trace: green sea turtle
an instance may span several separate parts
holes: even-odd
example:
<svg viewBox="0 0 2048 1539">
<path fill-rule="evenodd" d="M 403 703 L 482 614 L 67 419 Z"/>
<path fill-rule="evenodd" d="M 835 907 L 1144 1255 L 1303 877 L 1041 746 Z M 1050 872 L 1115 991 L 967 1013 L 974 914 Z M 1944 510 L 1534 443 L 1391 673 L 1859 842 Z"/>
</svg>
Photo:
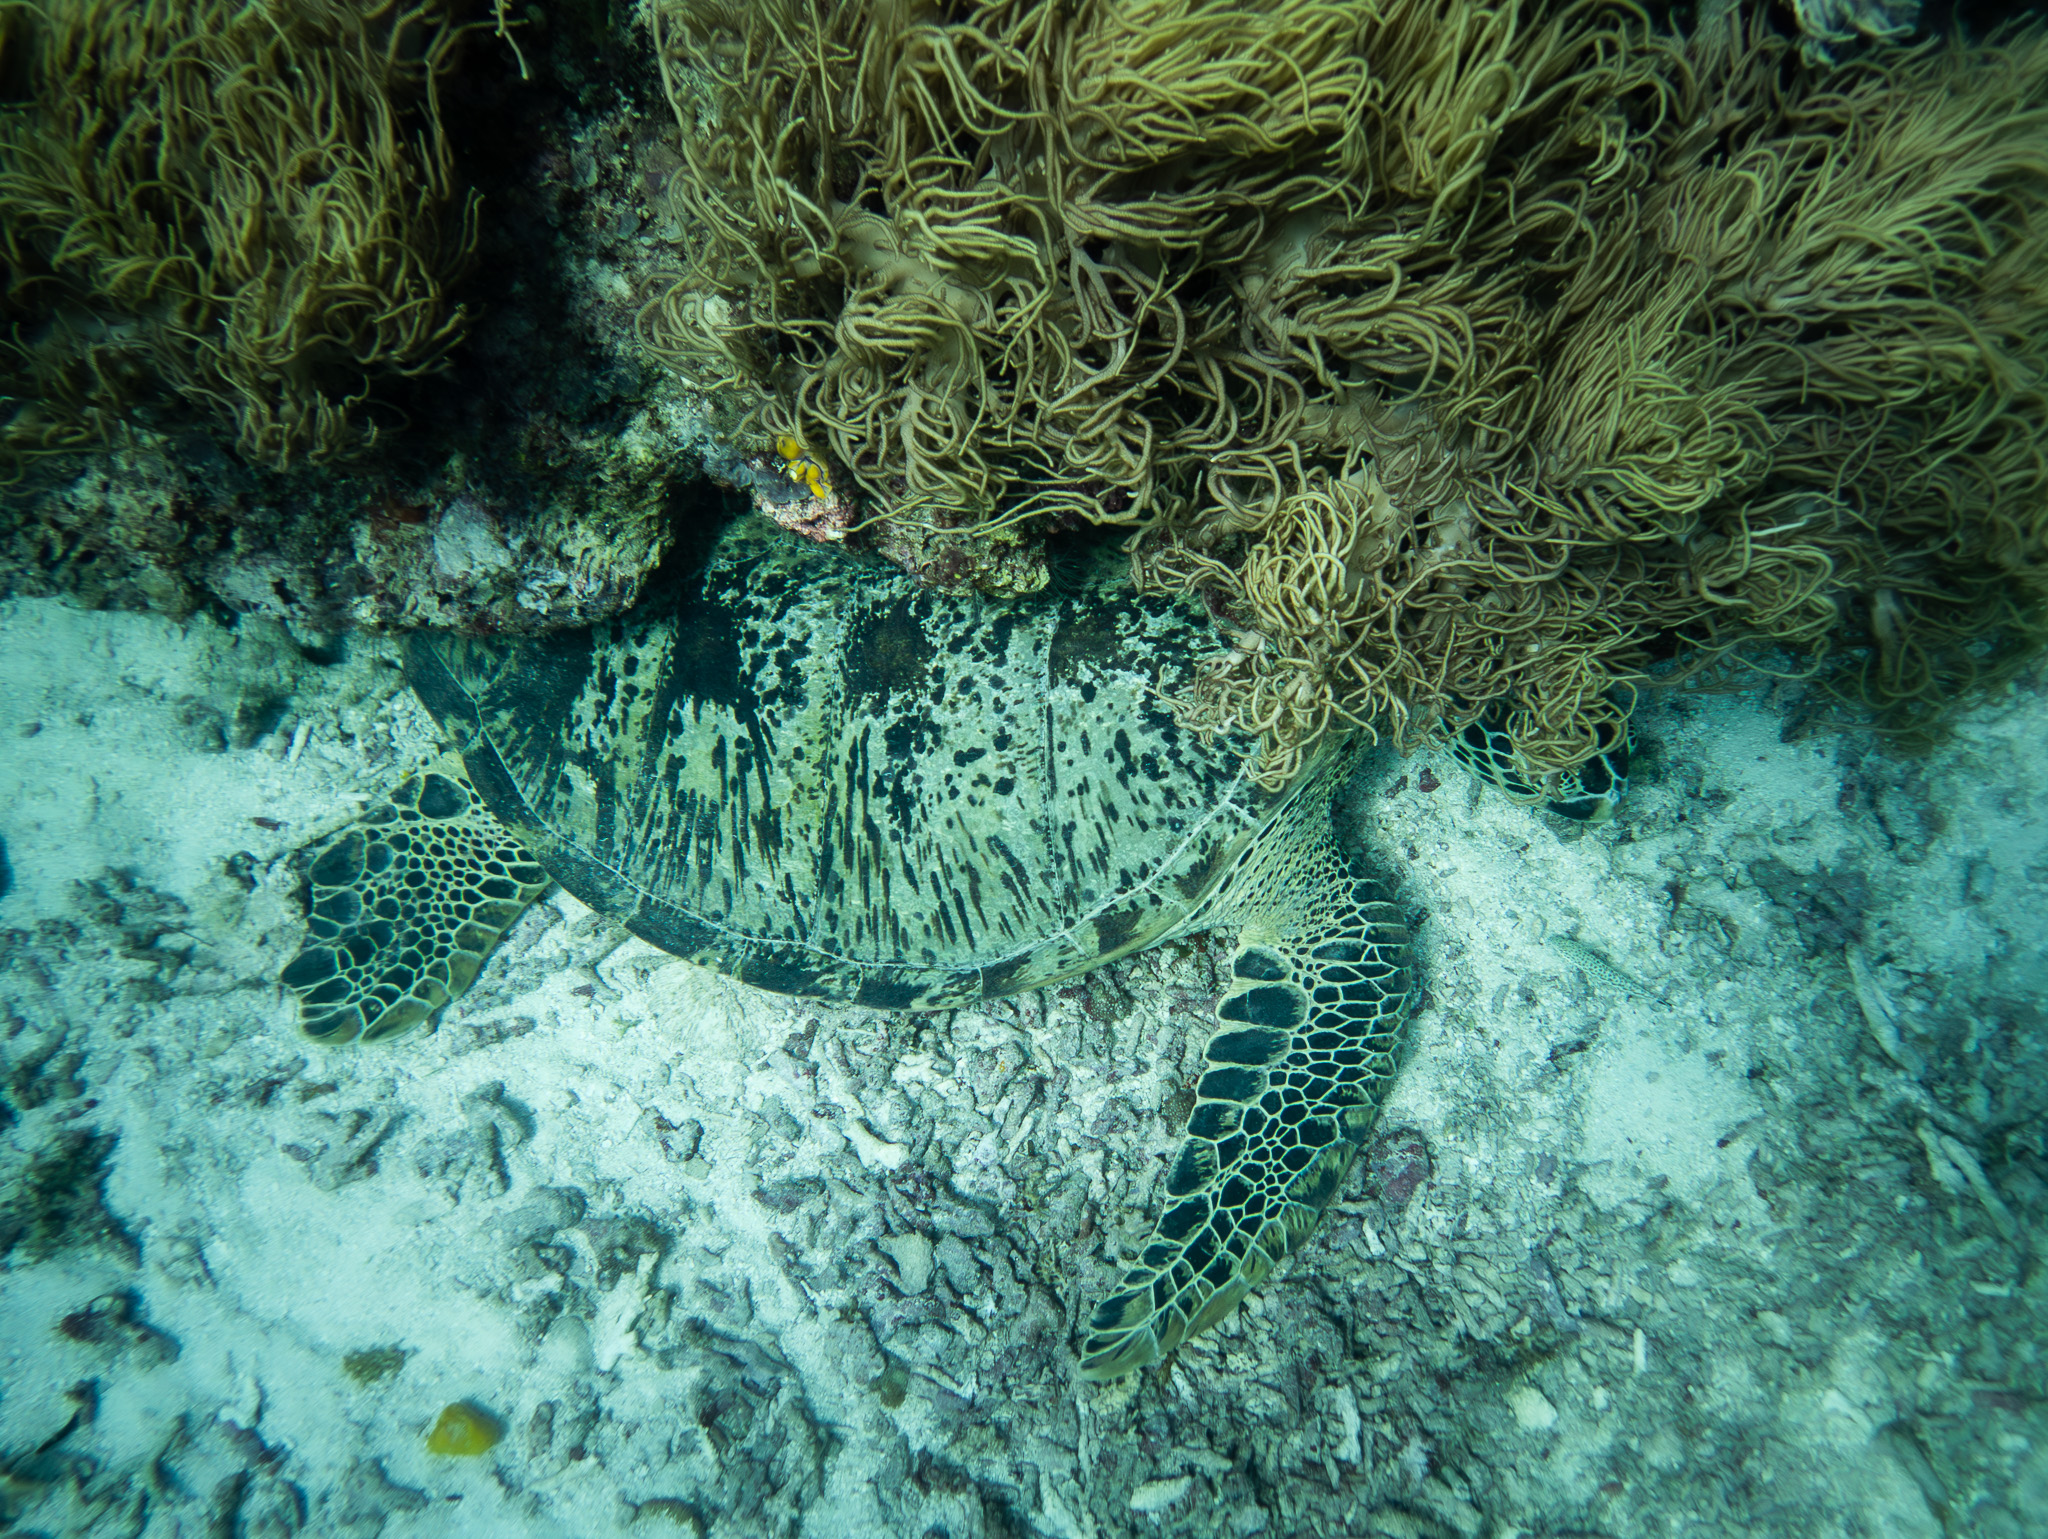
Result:
<svg viewBox="0 0 2048 1539">
<path fill-rule="evenodd" d="M 1356 866 L 1332 827 L 1331 796 L 1355 764 L 1355 745 L 1337 743 L 1278 794 L 1252 781 L 1250 739 L 1199 736 L 1176 725 L 1160 694 L 1221 644 L 1196 602 L 1140 594 L 1103 569 L 1058 592 L 1001 601 L 928 590 L 892 567 L 792 538 L 749 514 L 694 567 L 626 617 L 580 633 L 516 640 L 417 634 L 408 643 L 408 679 L 455 745 L 316 854 L 309 867 L 310 938 L 283 978 L 300 997 L 304 1032 L 321 1043 L 386 1040 L 416 1026 L 469 986 L 502 933 L 552 880 L 652 944 L 765 989 L 894 1009 L 947 1008 L 1044 986 L 1180 934 L 1229 925 L 1239 938 L 1197 1096 L 1150 1243 L 1088 1323 L 1080 1372 L 1106 1380 L 1153 1362 L 1222 1318 L 1307 1236 L 1340 1188 L 1393 1076 L 1413 992 L 1406 928 L 1381 886 Z"/>
</svg>

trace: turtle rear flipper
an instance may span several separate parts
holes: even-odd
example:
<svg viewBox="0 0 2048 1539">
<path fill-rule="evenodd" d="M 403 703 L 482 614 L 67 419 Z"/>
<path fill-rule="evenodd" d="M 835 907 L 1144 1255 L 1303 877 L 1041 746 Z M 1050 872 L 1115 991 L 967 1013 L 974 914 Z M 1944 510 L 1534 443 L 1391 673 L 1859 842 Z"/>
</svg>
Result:
<svg viewBox="0 0 2048 1539">
<path fill-rule="evenodd" d="M 1168 1206 L 1119 1291 L 1096 1307 L 1088 1326 L 1079 1370 L 1086 1379 L 1109 1380 L 1159 1360 L 1185 1340 L 1220 1322 L 1278 1263 L 1302 1244 L 1336 1195 L 1368 1135 L 1394 1071 L 1411 995 L 1406 928 L 1377 883 L 1358 875 L 1331 832 L 1312 842 L 1275 875 L 1272 909 L 1288 917 L 1246 924 L 1233 963 L 1233 986 L 1216 1008 L 1224 1027 L 1210 1042 L 1187 1137 L 1167 1178 Z"/>
<path fill-rule="evenodd" d="M 331 1044 L 389 1039 L 410 1030 L 466 990 L 505 931 L 549 885 L 549 876 L 506 828 L 487 812 L 455 755 L 444 755 L 397 787 L 390 799 L 324 845 L 309 865 L 308 942 L 282 974 L 282 982 L 300 997 L 302 1029 L 309 1038 Z"/>
<path fill-rule="evenodd" d="M 1555 783 L 1546 791 L 1541 777 L 1530 770 L 1512 733 L 1507 730 L 1509 714 L 1496 707 L 1465 726 L 1449 745 L 1454 759 L 1517 802 L 1543 805 L 1558 815 L 1597 826 L 1612 820 L 1627 790 L 1632 743 L 1626 719 L 1597 721 L 1597 752 L 1584 763 L 1556 777 Z"/>
</svg>

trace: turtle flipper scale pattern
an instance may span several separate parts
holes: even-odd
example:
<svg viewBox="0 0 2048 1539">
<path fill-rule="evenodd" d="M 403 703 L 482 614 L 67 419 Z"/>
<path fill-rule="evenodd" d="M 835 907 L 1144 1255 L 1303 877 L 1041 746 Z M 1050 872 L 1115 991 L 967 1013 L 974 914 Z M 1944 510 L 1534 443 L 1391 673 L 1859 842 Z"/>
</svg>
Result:
<svg viewBox="0 0 2048 1539">
<path fill-rule="evenodd" d="M 1119 1290 L 1093 1310 L 1082 1349 L 1081 1374 L 1088 1379 L 1111 1380 L 1159 1360 L 1187 1339 L 1220 1322 L 1287 1256 L 1300 1247 L 1341 1188 L 1394 1074 L 1410 1002 L 1407 931 L 1377 883 L 1358 874 L 1331 832 L 1305 846 L 1281 847 L 1290 868 L 1259 884 L 1299 902 L 1273 904 L 1273 917 L 1246 923 L 1232 964 L 1233 984 L 1216 1009 L 1222 1028 L 1211 1040 L 1185 1140 L 1166 1181 L 1168 1205 Z"/>
<path fill-rule="evenodd" d="M 1543 805 L 1558 815 L 1597 826 L 1612 820 L 1627 790 L 1632 745 L 1627 723 L 1600 722 L 1598 751 L 1583 764 L 1558 776 L 1547 790 L 1542 776 L 1531 772 L 1513 734 L 1507 729 L 1508 712 L 1495 708 L 1466 725 L 1450 744 L 1453 758 L 1518 803 Z"/>
<path fill-rule="evenodd" d="M 487 812 L 455 756 L 446 754 L 396 787 L 389 799 L 321 847 L 308 869 L 308 940 L 281 978 L 299 997 L 304 1035 L 325 1044 L 386 1040 L 415 1028 L 469 987 L 505 931 L 549 885 L 550 877 L 500 823 Z"/>
</svg>

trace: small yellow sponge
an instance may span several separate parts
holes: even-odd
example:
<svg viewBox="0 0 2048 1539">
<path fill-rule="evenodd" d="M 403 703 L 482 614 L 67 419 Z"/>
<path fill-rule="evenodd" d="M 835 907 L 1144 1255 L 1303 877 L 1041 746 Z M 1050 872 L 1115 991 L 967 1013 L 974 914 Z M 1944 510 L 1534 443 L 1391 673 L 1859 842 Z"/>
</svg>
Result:
<svg viewBox="0 0 2048 1539">
<path fill-rule="evenodd" d="M 779 435 L 775 441 L 775 448 L 784 462 L 784 471 L 791 480 L 806 487 L 812 497 L 822 501 L 830 500 L 832 494 L 828 476 L 822 464 L 810 456 L 801 441 L 789 435 Z"/>
<path fill-rule="evenodd" d="M 504 1428 L 495 1416 L 471 1402 L 459 1401 L 445 1407 L 427 1438 L 427 1447 L 430 1453 L 467 1457 L 481 1455 L 496 1445 L 503 1437 Z"/>
</svg>

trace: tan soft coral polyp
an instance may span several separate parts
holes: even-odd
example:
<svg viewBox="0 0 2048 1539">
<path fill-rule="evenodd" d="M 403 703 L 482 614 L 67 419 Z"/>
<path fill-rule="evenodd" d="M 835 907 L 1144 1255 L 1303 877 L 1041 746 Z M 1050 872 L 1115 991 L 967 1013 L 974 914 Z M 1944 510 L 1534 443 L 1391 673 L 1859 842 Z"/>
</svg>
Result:
<svg viewBox="0 0 2048 1539">
<path fill-rule="evenodd" d="M 687 369 L 752 391 L 763 438 L 786 434 L 844 466 L 879 535 L 953 542 L 938 576 L 987 575 L 980 553 L 1022 551 L 1058 519 L 1129 523 L 1141 582 L 1199 588 L 1248 637 L 1183 694 L 1191 721 L 1260 731 L 1266 780 L 1288 778 L 1328 732 L 1364 726 L 1408 741 L 1484 709 L 1509 712 L 1531 772 L 1564 772 L 1597 751 L 1640 686 L 1735 658 L 1762 658 L 1910 728 L 2037 650 L 2048 616 L 2048 33 L 2020 30 L 1989 44 L 1876 45 L 1850 64 L 1809 58 L 1760 11 L 1720 9 L 1692 38 L 1660 34 L 1630 5 L 1603 0 L 1294 0 L 1256 10 L 1209 0 L 905 0 L 825 6 L 657 0 L 656 32 L 691 159 L 677 192 L 695 236 L 672 291 L 648 309 L 649 336 Z"/>
<path fill-rule="evenodd" d="M 477 197 L 457 184 L 437 98 L 463 28 L 443 0 L 0 0 L 0 62 L 25 95 L 0 112 L 0 461 L 107 441 L 130 411 L 172 403 L 226 420 L 243 457 L 269 467 L 329 459 L 363 447 L 372 435 L 359 410 L 379 380 L 435 370 L 466 331 L 468 315 L 447 293 L 475 250 Z"/>
</svg>

